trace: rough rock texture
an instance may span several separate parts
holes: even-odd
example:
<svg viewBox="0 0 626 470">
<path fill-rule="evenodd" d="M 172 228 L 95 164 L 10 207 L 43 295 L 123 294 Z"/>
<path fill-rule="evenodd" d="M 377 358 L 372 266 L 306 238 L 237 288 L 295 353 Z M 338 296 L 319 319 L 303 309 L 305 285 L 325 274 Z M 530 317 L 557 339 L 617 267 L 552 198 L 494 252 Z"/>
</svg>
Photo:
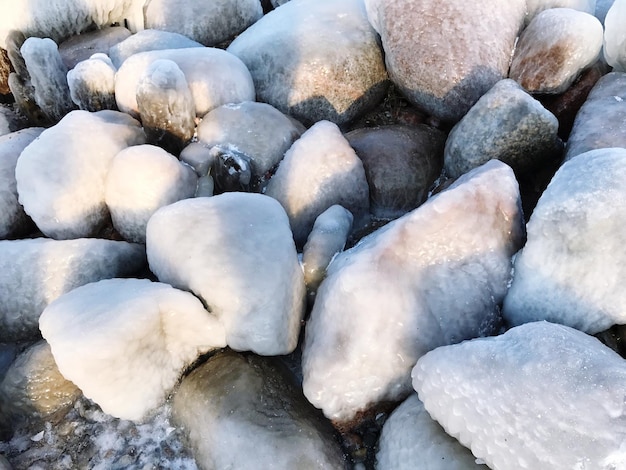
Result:
<svg viewBox="0 0 626 470">
<path fill-rule="evenodd" d="M 567 8 L 553 8 L 539 13 L 523 32 L 517 44 L 511 65 L 509 76 L 530 93 L 562 93 L 570 86 L 582 70 L 592 65 L 598 58 L 602 48 L 603 30 L 601 22 L 590 14 Z"/>
<path fill-rule="evenodd" d="M 454 178 L 493 159 L 498 159 L 508 164 L 517 172 L 527 172 L 538 167 L 554 153 L 560 153 L 563 145 L 557 135 L 559 123 L 555 116 L 527 93 L 514 80 L 506 79 L 498 82 L 484 95 L 478 101 L 451 131 L 445 144 L 444 167 L 447 174 Z"/>
<path fill-rule="evenodd" d="M 173 418 L 184 428 L 199 467 L 204 470 L 225 468 L 250 469 L 266 468 L 291 470 L 296 469 L 345 469 L 345 461 L 337 442 L 333 438 L 333 428 L 311 406 L 277 363 L 272 360 L 251 355 L 245 356 L 232 352 L 224 352 L 214 356 L 184 379 L 173 400 Z"/>
<path fill-rule="evenodd" d="M 6 49 L 0 49 L 0 95 L 6 95 L 10 93 L 8 82 L 11 66 L 8 55 Z"/>
<path fill-rule="evenodd" d="M 436 347 L 493 332 L 499 321 L 499 304 L 505 295 L 510 278 L 511 256 L 522 246 L 523 226 L 517 183 L 511 169 L 499 161 L 492 161 L 458 179 L 447 191 L 439 193 L 417 209 L 376 231 L 353 248 L 338 255 L 328 267 L 326 280 L 321 284 L 307 327 L 303 351 L 304 392 L 308 399 L 338 425 L 349 426 L 358 414 L 383 401 L 397 401 L 406 397 L 410 389 L 410 370 L 421 355 Z"/>
<path fill-rule="evenodd" d="M 131 32 L 123 26 L 114 26 L 104 28 L 74 36 L 59 44 L 59 52 L 66 67 L 71 70 L 80 62 L 89 59 L 93 54 L 100 53 L 108 54 L 110 49 L 131 37 Z"/>
<path fill-rule="evenodd" d="M 477 4 L 459 0 L 448 0 L 444 2 L 437 0 L 366 0 L 368 15 L 371 23 L 380 34 L 385 54 L 385 59 L 390 78 L 412 103 L 441 120 L 455 122 L 459 120 L 479 98 L 499 80 L 506 77 L 516 38 L 523 24 L 527 3 L 523 0 L 503 2 L 496 0 L 483 1 Z"/>
<path fill-rule="evenodd" d="M 447 433 L 455 437 L 494 470 L 503 470 L 516 468 L 565 470 L 580 469 L 617 470 L 626 465 L 623 449 L 623 436 L 626 431 L 623 399 L 626 393 L 626 361 L 596 339 L 570 328 L 545 322 L 537 322 L 514 328 L 501 336 L 470 341 L 461 344 L 439 348 L 422 357 L 413 371 L 413 383 L 428 412 L 443 425 Z"/>
<path fill-rule="evenodd" d="M 626 212 L 626 191 L 623 184 L 626 179 L 626 148 L 594 150 L 574 157 L 560 168 L 541 197 L 528 224 L 528 240 L 522 251 L 516 256 L 513 282 L 504 302 L 504 316 L 512 326 L 538 320 L 546 320 L 564 324 L 592 334 L 603 330 L 616 323 L 626 324 L 626 295 L 618 287 L 626 271 L 622 248 L 626 233 L 623 222 Z"/>
<path fill-rule="evenodd" d="M 613 4 L 607 13 L 604 24 L 605 28 L 604 35 L 604 56 L 608 64 L 612 66 L 615 71 L 626 72 L 626 31 L 623 26 L 626 19 L 626 0 L 615 0 Z"/>
<path fill-rule="evenodd" d="M 301 0 L 297 2 L 289 2 L 269 13 L 235 39 L 228 49 L 245 63 L 253 77 L 259 101 L 266 102 L 309 125 L 320 120 L 329 120 L 338 124 L 347 123 L 382 100 L 387 86 L 387 77 L 378 40 L 367 20 L 362 0 Z"/>
<path fill-rule="evenodd" d="M 71 70 L 67 74 L 67 81 L 69 88 L 72 101 L 82 110 L 93 112 L 108 109 L 114 110 L 117 108 L 115 98 L 115 76 L 116 70 L 108 56 L 102 53 L 97 53 L 86 60 L 81 61 Z"/>
</svg>

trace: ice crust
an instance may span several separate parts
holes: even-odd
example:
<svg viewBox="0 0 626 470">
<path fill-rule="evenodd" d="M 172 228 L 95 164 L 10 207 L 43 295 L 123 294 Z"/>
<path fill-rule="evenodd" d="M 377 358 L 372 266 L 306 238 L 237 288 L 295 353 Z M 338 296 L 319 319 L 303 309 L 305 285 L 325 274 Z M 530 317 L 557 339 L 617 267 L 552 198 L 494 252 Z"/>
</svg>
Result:
<svg viewBox="0 0 626 470">
<path fill-rule="evenodd" d="M 92 55 L 89 59 L 80 62 L 72 69 L 67 74 L 67 80 L 72 100 L 80 109 L 94 112 L 105 109 L 114 109 L 116 105 L 114 96 L 115 90 L 115 77 L 116 69 L 107 55 L 100 53 Z"/>
<path fill-rule="evenodd" d="M 626 418 L 624 414 L 624 397 L 626 393 L 626 361 L 594 338 L 571 328 L 546 322 L 536 322 L 516 327 L 497 337 L 473 340 L 456 345 L 441 347 L 423 356 L 413 370 L 413 384 L 428 411 L 442 426 L 494 470 L 523 469 L 546 469 L 563 470 L 580 469 L 613 470 L 625 468 L 626 460 L 623 437 L 626 432 Z"/>
<path fill-rule="evenodd" d="M 613 4 L 607 12 L 604 24 L 605 28 L 604 35 L 604 56 L 608 64 L 612 66 L 614 71 L 626 72 L 626 29 L 624 25 L 626 21 L 626 0 L 615 0 Z"/>
</svg>

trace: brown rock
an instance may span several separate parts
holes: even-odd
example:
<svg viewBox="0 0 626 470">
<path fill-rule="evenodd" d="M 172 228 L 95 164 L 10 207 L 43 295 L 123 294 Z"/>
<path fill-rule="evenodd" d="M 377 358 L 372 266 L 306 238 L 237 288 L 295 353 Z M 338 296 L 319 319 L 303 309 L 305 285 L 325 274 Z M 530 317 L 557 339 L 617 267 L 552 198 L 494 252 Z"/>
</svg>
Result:
<svg viewBox="0 0 626 470">
<path fill-rule="evenodd" d="M 10 72 L 10 63 L 7 51 L 0 48 L 0 95 L 5 95 L 10 94 L 10 90 L 8 84 L 8 79 Z"/>
</svg>

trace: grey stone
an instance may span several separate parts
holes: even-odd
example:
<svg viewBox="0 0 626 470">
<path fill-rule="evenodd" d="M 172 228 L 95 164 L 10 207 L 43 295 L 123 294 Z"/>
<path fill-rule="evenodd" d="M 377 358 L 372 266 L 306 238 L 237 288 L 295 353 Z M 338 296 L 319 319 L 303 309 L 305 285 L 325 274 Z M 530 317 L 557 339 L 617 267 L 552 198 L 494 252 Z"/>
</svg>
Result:
<svg viewBox="0 0 626 470">
<path fill-rule="evenodd" d="M 93 54 L 100 53 L 108 54 L 110 49 L 131 36 L 131 32 L 123 26 L 114 26 L 112 27 L 107 27 L 73 36 L 59 44 L 59 52 L 66 67 L 71 70 L 80 62 L 89 59 Z"/>
</svg>

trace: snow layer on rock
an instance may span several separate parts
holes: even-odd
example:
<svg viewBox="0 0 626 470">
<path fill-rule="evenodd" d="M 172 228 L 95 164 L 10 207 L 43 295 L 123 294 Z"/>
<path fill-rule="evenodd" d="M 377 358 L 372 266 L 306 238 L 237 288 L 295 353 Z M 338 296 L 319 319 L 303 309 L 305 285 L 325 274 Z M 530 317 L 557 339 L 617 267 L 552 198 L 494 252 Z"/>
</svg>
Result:
<svg viewBox="0 0 626 470">
<path fill-rule="evenodd" d="M 223 327 L 192 294 L 175 289 L 168 285 L 143 279 L 109 279 L 82 286 L 62 296 L 48 306 L 42 314 L 39 322 L 42 335 L 50 344 L 54 358 L 63 376 L 75 383 L 87 397 L 99 404 L 104 412 L 123 419 L 140 420 L 150 411 L 163 403 L 184 369 L 201 354 L 226 345 Z"/>
<path fill-rule="evenodd" d="M 499 321 L 498 305 L 505 295 L 511 272 L 511 257 L 521 246 L 523 226 L 517 182 L 510 168 L 497 160 L 493 160 L 458 179 L 449 189 L 435 196 L 418 208 L 375 232 L 353 248 L 338 255 L 328 267 L 326 280 L 321 284 L 307 327 L 303 351 L 304 393 L 313 404 L 323 410 L 326 416 L 338 422 L 348 422 L 360 412 L 379 402 L 404 399 L 410 389 L 410 370 L 420 356 L 437 347 L 493 332 Z"/>
<path fill-rule="evenodd" d="M 107 220 L 108 213 L 104 199 L 106 177 L 111 163 L 115 155 L 128 146 L 145 143 L 145 136 L 138 122 L 127 115 L 119 112 L 106 110 L 95 113 L 83 111 L 74 111 L 65 116 L 57 125 L 46 130 L 22 152 L 16 167 L 17 188 L 20 202 L 42 232 L 49 237 L 63 239 L 93 236 Z"/>
<path fill-rule="evenodd" d="M 22 207 L 18 201 L 17 184 L 15 176 L 15 170 L 19 156 L 26 146 L 27 146 L 45 130 L 42 128 L 30 128 L 0 136 L 0 240 L 17 233 L 28 224 L 28 218 Z"/>
<path fill-rule="evenodd" d="M 498 337 L 475 340 L 436 349 L 422 357 L 413 370 L 413 383 L 428 412 L 451 434 L 494 470 L 521 469 L 545 469 L 564 470 L 579 469 L 616 470 L 626 467 L 623 436 L 626 432 L 626 417 L 624 413 L 624 397 L 626 393 L 626 361 L 594 338 L 571 328 L 545 322 L 536 322 L 517 327 Z"/>
<path fill-rule="evenodd" d="M 361 223 L 369 208 L 369 189 L 362 163 L 337 126 L 329 121 L 320 121 L 313 126 L 298 139 L 287 152 L 276 173 L 269 181 L 265 194 L 278 200 L 288 214 L 296 245 L 301 246 L 305 243 L 317 217 L 332 205 L 338 204 L 353 212 L 357 225 Z"/>
<path fill-rule="evenodd" d="M 120 110 L 136 117 L 138 113 L 136 97 L 137 84 L 151 63 L 159 59 L 166 59 L 175 62 L 183 72 L 190 88 L 198 117 L 203 116 L 213 109 L 224 104 L 255 100 L 255 89 L 250 73 L 242 61 L 232 54 L 224 50 L 213 48 L 183 48 L 151 51 L 134 54 L 123 63 L 117 73 L 115 90 L 117 103 Z"/>
<path fill-rule="evenodd" d="M 0 241 L 0 342 L 25 340 L 38 336 L 38 320 L 41 313 L 48 304 L 61 295 L 79 286 L 92 282 L 113 277 L 130 275 L 141 269 L 145 263 L 145 252 L 142 246 L 119 241 L 92 239 L 84 239 L 61 241 L 40 238 L 10 241 Z"/>
<path fill-rule="evenodd" d="M 548 9 L 561 8 L 567 8 L 583 12 L 594 15 L 596 8 L 596 0 L 527 0 L 527 16 L 526 23 L 528 24 L 540 13 Z"/>
<path fill-rule="evenodd" d="M 107 178 L 105 198 L 115 228 L 126 240 L 139 243 L 145 243 L 146 226 L 151 215 L 159 208 L 177 201 L 194 196 L 198 177 L 190 167 L 181 163 L 172 155 L 158 147 L 150 145 L 138 145 L 121 151 L 114 159 Z"/>
<path fill-rule="evenodd" d="M 516 256 L 513 282 L 504 303 L 504 316 L 513 325 L 539 320 L 546 320 L 567 325 L 592 334 L 604 330 L 616 323 L 626 324 L 626 295 L 620 286 L 626 275 L 626 260 L 623 255 L 623 247 L 626 236 L 624 224 L 626 217 L 626 149 L 614 148 L 594 150 L 577 156 L 562 165 L 541 197 L 528 224 L 528 240 L 522 251 Z"/>
<path fill-rule="evenodd" d="M 378 451 L 376 455 L 377 465 L 377 470 L 413 470 L 417 468 L 428 470 L 454 470 L 487 469 L 484 465 L 477 464 L 471 452 L 443 430 L 439 424 L 431 418 L 416 394 L 412 394 L 393 412 L 384 425 L 378 443 Z"/>
<path fill-rule="evenodd" d="M 604 45 L 604 56 L 608 64 L 614 68 L 614 71 L 626 72 L 626 28 L 623 27 L 626 22 L 626 0 L 616 0 L 608 11 L 605 18 Z"/>
<path fill-rule="evenodd" d="M 100 53 L 96 53 L 88 59 L 80 62 L 71 70 L 67 74 L 67 79 L 72 101 L 81 109 L 94 112 L 105 109 L 114 109 L 116 105 L 115 100 L 115 77 L 116 69 L 107 55 Z"/>
<path fill-rule="evenodd" d="M 207 198 L 187 199 L 159 209 L 151 218 L 147 227 L 147 249 L 150 268 L 161 281 L 192 292 L 200 297 L 209 310 L 225 325 L 227 345 L 236 350 L 250 350 L 263 355 L 287 354 L 296 347 L 303 312 L 305 292 L 303 276 L 285 212 L 275 200 L 264 195 L 233 192 Z"/>
</svg>

